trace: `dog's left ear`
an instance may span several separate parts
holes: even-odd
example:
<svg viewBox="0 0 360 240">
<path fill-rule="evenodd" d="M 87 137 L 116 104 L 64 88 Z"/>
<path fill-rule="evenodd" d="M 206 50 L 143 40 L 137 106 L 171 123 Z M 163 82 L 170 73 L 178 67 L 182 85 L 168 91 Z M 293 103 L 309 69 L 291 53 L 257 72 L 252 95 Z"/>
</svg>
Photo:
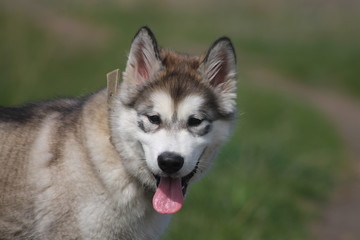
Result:
<svg viewBox="0 0 360 240">
<path fill-rule="evenodd" d="M 157 42 L 151 30 L 147 27 L 142 27 L 135 36 L 132 43 L 126 67 L 124 74 L 124 80 L 134 83 L 137 85 L 141 85 L 145 83 L 152 78 L 152 77 L 161 67 L 161 61 L 159 55 L 159 51 L 157 46 Z"/>
<path fill-rule="evenodd" d="M 213 43 L 200 66 L 200 70 L 202 73 L 204 78 L 210 85 L 219 94 L 221 103 L 224 113 L 231 113 L 235 111 L 236 85 L 236 56 L 235 51 L 230 39 L 226 37 L 222 37 Z"/>
</svg>

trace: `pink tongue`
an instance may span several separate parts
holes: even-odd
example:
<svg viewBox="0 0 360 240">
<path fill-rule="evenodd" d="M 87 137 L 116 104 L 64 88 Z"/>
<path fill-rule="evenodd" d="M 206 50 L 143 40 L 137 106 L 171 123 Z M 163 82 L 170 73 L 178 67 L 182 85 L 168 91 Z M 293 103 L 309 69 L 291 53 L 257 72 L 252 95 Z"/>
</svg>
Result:
<svg viewBox="0 0 360 240">
<path fill-rule="evenodd" d="M 159 185 L 155 194 L 153 198 L 153 208 L 158 212 L 162 214 L 172 214 L 180 210 L 183 204 L 183 196 L 182 191 L 181 178 L 174 178 L 176 179 L 165 177 L 161 177 Z"/>
</svg>

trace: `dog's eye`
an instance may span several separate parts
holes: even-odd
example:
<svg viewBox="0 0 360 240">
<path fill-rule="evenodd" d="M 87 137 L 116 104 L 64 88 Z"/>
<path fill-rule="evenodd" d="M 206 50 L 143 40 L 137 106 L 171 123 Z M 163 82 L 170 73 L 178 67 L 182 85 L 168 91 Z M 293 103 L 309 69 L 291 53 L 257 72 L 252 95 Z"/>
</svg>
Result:
<svg viewBox="0 0 360 240">
<path fill-rule="evenodd" d="M 192 117 L 191 116 L 188 120 L 188 126 L 193 127 L 199 126 L 203 121 L 203 120 L 198 118 Z"/>
<path fill-rule="evenodd" d="M 161 124 L 161 120 L 160 116 L 156 115 L 149 115 L 151 116 L 147 116 L 149 120 L 152 124 L 160 125 Z"/>
</svg>

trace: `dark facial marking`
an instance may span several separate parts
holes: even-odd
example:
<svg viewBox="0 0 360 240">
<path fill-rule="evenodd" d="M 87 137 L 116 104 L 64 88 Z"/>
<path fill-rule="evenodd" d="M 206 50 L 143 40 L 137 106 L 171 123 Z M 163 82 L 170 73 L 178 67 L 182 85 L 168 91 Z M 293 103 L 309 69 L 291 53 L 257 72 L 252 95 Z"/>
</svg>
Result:
<svg viewBox="0 0 360 240">
<path fill-rule="evenodd" d="M 206 121 L 206 122 L 202 123 L 207 125 L 204 126 L 192 127 L 189 126 L 187 130 L 195 136 L 204 136 L 210 132 L 212 128 L 212 126 L 211 122 Z"/>
<path fill-rule="evenodd" d="M 144 132 L 148 132 L 145 130 L 145 127 L 143 121 L 139 119 L 137 123 L 138 127 Z"/>
<path fill-rule="evenodd" d="M 212 128 L 212 124 L 208 124 L 203 130 L 204 131 L 200 133 L 201 136 L 205 135 L 210 132 L 210 131 Z"/>
</svg>

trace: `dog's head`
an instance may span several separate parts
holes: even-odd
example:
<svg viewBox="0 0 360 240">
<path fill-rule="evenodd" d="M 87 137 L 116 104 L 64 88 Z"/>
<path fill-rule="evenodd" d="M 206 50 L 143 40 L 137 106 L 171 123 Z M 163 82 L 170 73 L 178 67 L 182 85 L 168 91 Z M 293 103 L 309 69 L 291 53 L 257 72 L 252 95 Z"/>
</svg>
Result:
<svg viewBox="0 0 360 240">
<path fill-rule="evenodd" d="M 236 109 L 236 59 L 234 49 L 230 40 L 225 37 L 216 40 L 203 57 L 193 57 L 158 48 L 156 40 L 152 32 L 146 26 L 138 31 L 132 43 L 126 68 L 123 74 L 123 81 L 113 106 L 114 112 L 111 117 L 112 140 L 124 162 L 125 166 L 131 175 L 135 176 L 144 185 L 156 191 L 153 201 L 154 208 L 160 213 L 173 213 L 181 207 L 183 195 L 189 183 L 204 174 L 211 164 L 219 146 L 226 140 L 230 132 Z"/>
</svg>

